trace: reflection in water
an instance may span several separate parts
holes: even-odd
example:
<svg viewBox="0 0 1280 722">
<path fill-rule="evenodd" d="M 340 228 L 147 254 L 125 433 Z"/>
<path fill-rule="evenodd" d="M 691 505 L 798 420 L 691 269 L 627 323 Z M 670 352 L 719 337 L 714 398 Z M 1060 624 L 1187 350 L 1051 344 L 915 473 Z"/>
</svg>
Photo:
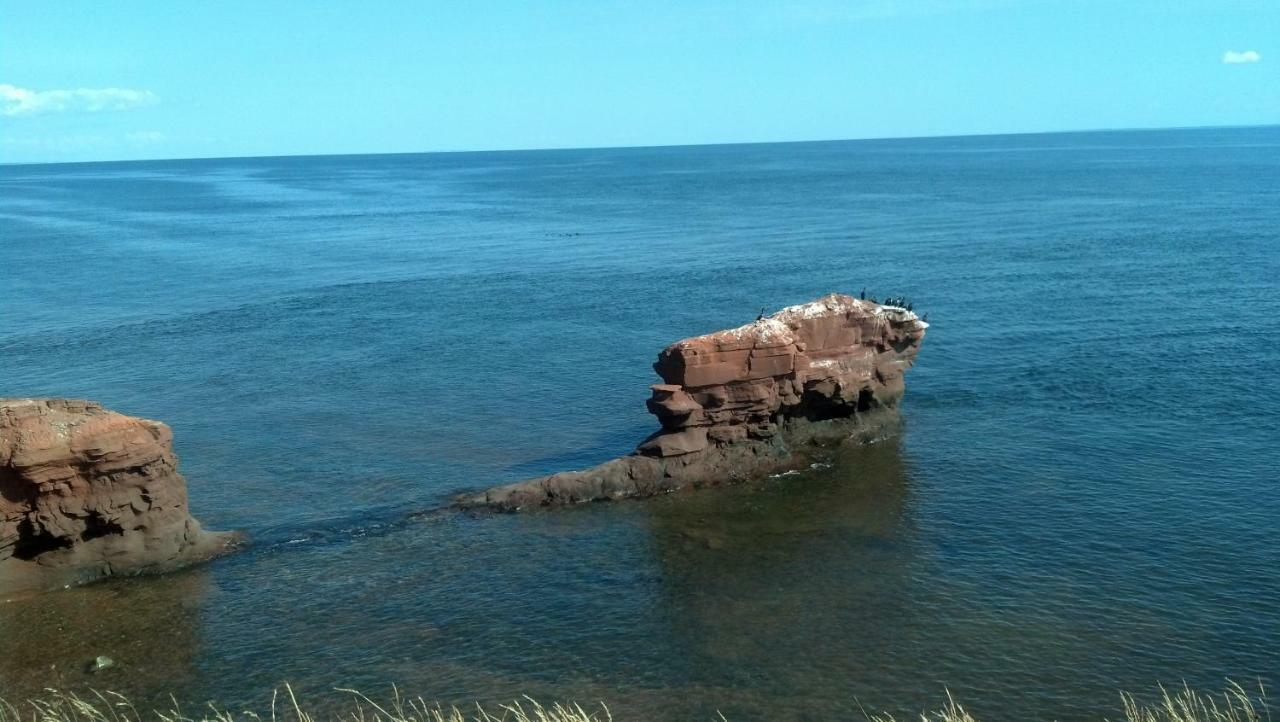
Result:
<svg viewBox="0 0 1280 722">
<path fill-rule="evenodd" d="M 1140 601 L 1149 579 L 1131 593 L 1114 574 L 1093 567 L 1078 575 L 1056 567 L 1055 544 L 985 537 L 970 527 L 959 529 L 1020 489 L 1011 485 L 992 498 L 962 494 L 973 480 L 960 469 L 942 478 L 921 462 L 920 425 L 913 416 L 908 434 L 836 451 L 829 465 L 737 487 L 689 492 L 646 501 L 591 505 L 557 512 L 473 517 L 453 513 L 423 516 L 408 524 L 311 535 L 295 544 L 266 545 L 174 577 L 121 580 L 0 605 L 0 695 L 20 698 L 48 685 L 121 689 L 145 704 L 164 705 L 170 691 L 190 707 L 207 699 L 262 712 L 274 688 L 288 681 L 317 711 L 344 703 L 337 686 L 386 695 L 392 686 L 446 702 L 504 702 L 528 694 L 545 699 L 607 700 L 618 720 L 755 719 L 859 719 L 861 705 L 907 718 L 951 690 L 986 720 L 1096 719 L 1114 711 L 1117 689 L 1148 690 L 1158 680 L 1215 686 L 1224 667 L 1265 675 L 1275 668 L 1270 645 L 1226 664 L 1185 650 L 1240 649 L 1222 630 L 1268 636 L 1266 627 L 1243 628 L 1234 620 L 1197 628 L 1197 607 L 1101 604 L 1099 590 Z M 1274 597 L 1245 589 L 1240 619 L 1275 620 Z M 98 653 L 112 656 L 121 666 L 100 676 L 83 674 L 82 665 Z"/>
<path fill-rule="evenodd" d="M 598 505 L 555 513 L 477 518 L 446 514 L 379 535 L 255 549 L 224 562 L 170 577 L 115 581 L 0 606 L 0 632 L 22 652 L 0 660 L 6 696 L 34 694 L 45 686 L 118 688 L 144 703 L 164 704 L 170 692 L 189 704 L 205 699 L 261 709 L 272 687 L 288 681 L 318 710 L 341 703 L 333 688 L 354 685 L 377 695 L 394 683 L 427 696 L 462 703 L 474 698 L 497 703 L 530 694 L 546 698 L 605 699 L 618 715 L 648 719 L 713 718 L 718 708 L 742 720 L 756 707 L 830 705 L 829 693 L 809 700 L 814 664 L 838 670 L 850 659 L 850 642 L 872 649 L 877 628 L 850 624 L 869 608 L 889 609 L 912 565 L 907 474 L 897 439 L 837 450 L 829 465 L 737 487 L 690 492 L 656 500 Z M 120 668 L 99 676 L 85 674 L 82 665 L 98 653 L 113 657 Z M 537 593 L 548 584 L 562 591 L 558 596 Z"/>
<path fill-rule="evenodd" d="M 207 570 L 197 569 L 163 577 L 124 578 L 78 588 L 16 599 L 0 605 L 0 637 L 3 641 L 3 652 L 0 656 L 0 690 L 11 699 L 26 698 L 50 687 L 72 690 L 106 688 L 128 694 L 139 707 L 153 703 L 163 704 L 171 692 L 183 697 L 197 678 L 195 660 L 201 649 L 200 616 L 211 586 Z M 117 665 L 95 676 L 86 670 L 87 663 L 99 654 L 110 657 Z"/>
<path fill-rule="evenodd" d="M 895 641 L 892 632 L 911 611 L 911 574 L 917 565 L 910 503 L 909 471 L 903 460 L 900 435 L 876 443 L 841 447 L 827 464 L 743 487 L 692 494 L 659 502 L 649 506 L 655 549 L 662 567 L 661 603 L 669 612 L 670 633 L 690 683 L 722 687 L 717 708 L 749 714 L 752 706 L 786 699 L 794 710 L 816 702 L 830 706 L 831 690 L 809 696 L 818 680 L 846 679 L 855 684 L 861 660 L 884 660 Z"/>
</svg>

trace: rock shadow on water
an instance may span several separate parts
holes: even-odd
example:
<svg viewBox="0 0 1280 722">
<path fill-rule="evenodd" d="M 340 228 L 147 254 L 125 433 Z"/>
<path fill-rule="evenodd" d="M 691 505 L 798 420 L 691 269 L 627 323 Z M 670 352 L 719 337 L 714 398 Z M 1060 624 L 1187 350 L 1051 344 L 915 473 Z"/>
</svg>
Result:
<svg viewBox="0 0 1280 722">
<path fill-rule="evenodd" d="M 657 584 L 673 645 L 681 650 L 688 684 L 715 687 L 725 694 L 716 707 L 731 717 L 751 716 L 752 699 L 788 700 L 799 708 L 832 697 L 821 681 L 837 672 L 854 690 L 867 671 L 901 654 L 895 631 L 910 625 L 920 552 L 913 510 L 911 471 L 903 452 L 900 432 L 869 443 L 843 445 L 801 472 L 782 474 L 726 489 L 688 492 L 646 503 L 647 520 L 661 578 Z M 836 711 L 826 706 L 812 713 L 826 716 Z M 851 696 L 849 714 L 859 713 Z"/>
<path fill-rule="evenodd" d="M 0 604 L 0 637 L 5 643 L 0 659 L 0 690 L 12 702 L 39 695 L 46 687 L 87 694 L 91 689 L 108 689 L 126 694 L 141 709 L 167 705 L 171 693 L 182 699 L 197 699 L 200 673 L 198 661 L 203 652 L 202 617 L 213 585 L 207 569 L 192 569 L 161 577 L 118 578 L 64 590 L 56 594 L 30 594 Z M 112 660 L 107 669 L 91 672 L 92 661 L 101 655 Z"/>
</svg>

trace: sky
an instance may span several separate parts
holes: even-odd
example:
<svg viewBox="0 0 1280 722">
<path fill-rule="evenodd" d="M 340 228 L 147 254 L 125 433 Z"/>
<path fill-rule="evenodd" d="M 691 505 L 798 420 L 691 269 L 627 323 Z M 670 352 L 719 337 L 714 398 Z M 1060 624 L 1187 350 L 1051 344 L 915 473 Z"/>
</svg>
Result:
<svg viewBox="0 0 1280 722">
<path fill-rule="evenodd" d="M 744 0 L 471 2 L 275 0 L 201 2 L 0 0 L 0 163 L 134 159 L 660 145 L 1006 133 L 1113 128 L 1280 124 L 1280 0 Z"/>
</svg>

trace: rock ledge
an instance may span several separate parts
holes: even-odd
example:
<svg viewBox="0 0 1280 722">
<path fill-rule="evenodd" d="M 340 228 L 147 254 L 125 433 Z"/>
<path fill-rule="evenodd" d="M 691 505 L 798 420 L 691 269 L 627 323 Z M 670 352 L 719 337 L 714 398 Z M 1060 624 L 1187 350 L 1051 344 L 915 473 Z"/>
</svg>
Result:
<svg viewBox="0 0 1280 722">
<path fill-rule="evenodd" d="M 640 444 L 634 453 L 583 471 L 556 473 L 460 498 L 458 506 L 512 510 L 668 493 L 685 487 L 721 484 L 807 464 L 812 448 L 875 435 L 880 428 L 897 421 L 896 406 L 904 392 L 904 373 L 913 363 L 928 326 L 908 309 L 832 294 L 809 303 L 793 306 L 740 327 L 682 340 L 662 350 L 654 367 L 664 383 L 652 386 L 647 408 L 659 418 L 662 428 Z"/>
</svg>

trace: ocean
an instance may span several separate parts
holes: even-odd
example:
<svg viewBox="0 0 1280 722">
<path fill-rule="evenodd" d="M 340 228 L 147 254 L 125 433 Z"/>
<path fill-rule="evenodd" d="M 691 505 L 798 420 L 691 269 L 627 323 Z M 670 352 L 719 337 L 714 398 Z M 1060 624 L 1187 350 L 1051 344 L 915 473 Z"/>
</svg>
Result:
<svg viewBox="0 0 1280 722">
<path fill-rule="evenodd" d="M 351 686 L 381 698 L 398 689 L 447 702 L 547 699 L 604 700 L 618 719 L 861 719 L 862 709 L 909 715 L 953 695 L 985 721 L 1118 717 L 1121 689 L 1152 695 L 1157 685 L 1280 682 L 1280 127 L 710 146 L 0 166 L 0 396 L 76 396 L 172 425 L 195 516 L 209 528 L 245 530 L 254 542 L 246 551 L 176 575 L 113 581 L 0 604 L 0 695 L 15 699 L 49 686 L 115 688 L 148 703 L 177 699 L 263 709 L 279 684 L 323 705 Z M 600 462 L 628 452 L 657 425 L 644 408 L 656 353 L 671 341 L 748 322 L 765 310 L 862 288 L 876 296 L 907 295 L 932 324 L 907 383 L 902 431 L 804 471 L 737 487 L 514 516 L 439 511 L 455 493 Z M 102 653 L 118 664 L 98 677 L 83 674 L 83 663 Z"/>
</svg>

